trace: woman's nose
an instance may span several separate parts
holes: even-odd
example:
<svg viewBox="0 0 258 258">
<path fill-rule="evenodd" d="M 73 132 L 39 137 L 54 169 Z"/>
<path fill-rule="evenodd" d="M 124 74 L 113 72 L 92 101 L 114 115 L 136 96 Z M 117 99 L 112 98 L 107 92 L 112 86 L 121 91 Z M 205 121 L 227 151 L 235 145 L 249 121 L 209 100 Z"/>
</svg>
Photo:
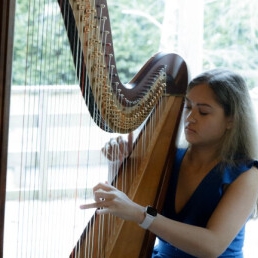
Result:
<svg viewBox="0 0 258 258">
<path fill-rule="evenodd" d="M 196 123 L 196 119 L 193 111 L 189 112 L 189 114 L 187 116 L 187 120 L 186 118 L 187 121 L 192 123 Z"/>
</svg>

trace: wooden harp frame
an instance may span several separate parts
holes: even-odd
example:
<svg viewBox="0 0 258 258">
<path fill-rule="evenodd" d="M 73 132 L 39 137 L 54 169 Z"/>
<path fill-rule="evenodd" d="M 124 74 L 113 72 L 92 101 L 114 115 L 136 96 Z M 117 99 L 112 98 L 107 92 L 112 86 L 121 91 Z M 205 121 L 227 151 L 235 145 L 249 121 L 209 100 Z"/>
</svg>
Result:
<svg viewBox="0 0 258 258">
<path fill-rule="evenodd" d="M 173 161 L 172 157 L 175 151 L 175 144 L 183 102 L 183 98 L 188 82 L 188 75 L 187 66 L 180 56 L 173 54 L 169 54 L 159 53 L 151 58 L 143 68 L 142 72 L 134 78 L 133 83 L 139 81 L 143 84 L 146 84 L 145 71 L 150 70 L 154 67 L 165 67 L 166 75 L 166 95 L 161 94 L 161 98 L 166 100 L 163 105 L 163 114 L 156 132 L 153 138 L 152 147 L 148 153 L 148 162 L 142 164 L 142 171 L 136 181 L 133 190 L 128 188 L 128 195 L 135 201 L 144 204 L 151 204 L 156 206 L 161 211 Z M 0 248 L 0 257 L 3 257 L 4 227 L 5 198 L 6 184 L 7 158 L 10 97 L 11 80 L 12 54 L 14 21 L 15 11 L 15 0 L 3 0 L 2 7 L 0 13 L 0 36 L 0 69 L 0 119 L 1 123 L 0 132 L 0 141 L 1 145 L 0 150 L 1 169 L 0 174 L 0 203 L 1 207 L 0 218 L 1 227 Z M 107 243 L 113 242 L 111 249 L 109 247 L 105 257 L 119 258 L 122 257 L 148 257 L 152 249 L 155 237 L 137 226 L 133 225 L 129 222 L 119 221 L 118 234 L 113 238 L 119 240 L 114 242 L 112 237 Z M 84 237 L 89 229 L 87 227 L 77 245 L 72 252 L 70 256 L 75 258 L 80 252 L 83 256 L 83 251 L 85 247 Z M 105 124 L 101 122 L 100 126 L 107 130 L 114 130 Z M 133 152 L 131 157 L 131 161 L 135 158 Z M 126 249 L 131 252 L 124 254 Z M 135 95 L 139 94 L 139 87 Z M 127 242 L 133 238 L 134 242 Z M 130 167 L 130 159 L 127 166 Z M 133 229 L 134 237 L 131 233 Z M 128 248 L 129 244 L 133 248 Z M 158 176 L 155 172 L 159 171 Z M 124 92 L 128 89 L 122 89 Z M 129 131 L 132 129 L 125 129 Z M 80 63 L 80 66 L 84 64 Z M 81 87 L 83 91 L 83 85 Z"/>
<path fill-rule="evenodd" d="M 15 7 L 15 0 L 3 0 L 0 12 L 0 124 L 0 160 L 1 164 L 0 175 L 0 237 L 0 257 L 3 257 L 4 228 L 5 207 L 6 185 L 7 157 L 8 150 L 8 134 L 9 120 L 10 98 L 12 63 L 13 39 Z"/>
<path fill-rule="evenodd" d="M 161 94 L 155 98 L 159 100 L 153 104 L 147 112 L 149 114 L 153 108 L 161 101 L 162 113 L 156 131 L 152 137 L 149 150 L 144 158 L 148 162 L 142 162 L 140 166 L 136 168 L 137 172 L 137 177 L 131 182 L 122 182 L 122 172 L 117 175 L 114 184 L 128 194 L 129 197 L 136 202 L 145 205 L 152 205 L 161 211 L 173 164 L 173 158 L 176 148 L 175 143 L 183 105 L 184 96 L 188 82 L 188 72 L 187 65 L 181 57 L 175 54 L 158 53 L 152 57 L 129 83 L 134 86 L 130 90 L 120 82 L 118 77 L 114 58 L 109 59 L 110 54 L 114 57 L 112 38 L 108 12 L 105 0 L 101 1 L 96 0 L 93 7 L 89 1 L 81 2 L 83 1 L 70 2 L 70 5 L 60 5 L 65 23 L 74 28 L 79 26 L 81 21 L 86 21 L 77 31 L 66 26 L 72 49 L 77 48 L 79 44 L 82 49 L 82 58 L 79 60 L 86 60 L 88 56 L 92 57 L 87 47 L 93 42 L 100 46 L 93 52 L 105 60 L 104 65 L 97 57 L 96 66 L 105 67 L 101 72 L 101 76 L 106 73 L 105 78 L 111 78 L 109 93 L 116 95 L 118 89 L 130 100 L 129 108 L 134 105 L 134 101 L 140 94 L 144 100 L 145 91 L 156 92 L 150 86 L 156 83 L 156 78 L 160 71 L 165 72 L 165 82 L 162 82 L 165 89 L 160 90 Z M 108 219 L 100 216 L 94 216 L 85 229 L 81 237 L 70 256 L 71 258 L 76 257 L 94 257 L 98 258 L 103 257 L 115 258 L 126 257 L 150 257 L 154 242 L 155 236 L 143 230 L 137 225 L 114 218 L 114 232 L 110 235 L 102 225 L 109 225 Z M 110 126 L 114 123 L 111 121 L 106 126 L 101 122 L 99 126 L 120 132 L 128 132 L 135 129 L 130 126 L 124 131 L 124 126 Z M 130 171 L 136 158 L 133 153 L 126 162 L 126 171 Z M 83 33 L 90 27 L 96 32 L 97 36 L 92 39 Z M 75 58 L 75 63 L 77 67 L 82 67 L 81 71 L 90 70 L 87 66 L 87 62 L 78 64 Z M 103 49 L 102 44 L 97 38 L 105 38 L 104 43 L 108 48 Z M 105 117 L 105 113 L 97 106 L 100 117 Z M 84 80 L 81 84 L 82 92 L 86 89 Z M 111 74 L 106 64 L 114 67 Z M 99 239 L 101 239 L 103 245 L 97 249 Z M 127 106 L 123 100 L 116 105 Z M 89 18 L 92 13 L 94 14 L 92 19 L 87 24 Z M 139 125 L 148 115 L 142 118 L 141 122 L 134 122 Z M 125 189 L 122 185 L 131 185 L 132 186 Z M 155 78 L 149 83 L 148 78 Z M 88 84 L 93 84 L 96 82 L 92 81 Z M 110 83 L 105 80 L 105 85 Z M 146 106 L 138 103 L 135 105 Z M 80 38 L 80 40 L 74 40 L 74 38 Z M 159 116 L 154 112 L 153 116 Z M 103 233 L 99 236 L 98 231 Z M 137 150 L 135 153 L 142 152 Z M 102 28 L 97 31 L 96 28 Z M 115 84 L 113 81 L 115 75 Z"/>
</svg>

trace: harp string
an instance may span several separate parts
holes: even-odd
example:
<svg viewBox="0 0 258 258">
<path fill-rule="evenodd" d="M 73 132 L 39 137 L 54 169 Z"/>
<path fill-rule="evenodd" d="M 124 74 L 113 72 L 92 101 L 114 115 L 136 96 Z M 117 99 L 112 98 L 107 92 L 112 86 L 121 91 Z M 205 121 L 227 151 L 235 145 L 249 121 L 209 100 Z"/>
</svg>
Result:
<svg viewBox="0 0 258 258">
<path fill-rule="evenodd" d="M 53 54 L 59 51 L 69 52 L 71 50 L 64 46 L 61 41 L 51 44 L 54 40 L 49 34 L 47 28 L 54 34 L 63 34 L 61 23 L 56 23 L 57 26 L 50 27 L 48 22 L 38 18 L 35 11 L 45 5 L 48 1 L 30 0 L 28 4 L 29 8 L 29 15 L 34 20 L 35 26 L 29 25 L 32 19 L 28 18 L 27 51 L 25 75 L 23 131 L 23 142 L 21 154 L 22 165 L 20 171 L 19 207 L 17 248 L 15 257 L 63 257 L 70 253 L 87 221 L 90 219 L 92 211 L 88 213 L 79 211 L 79 203 L 82 198 L 87 200 L 92 197 L 86 192 L 98 181 L 104 181 L 107 177 L 100 167 L 93 169 L 90 165 L 92 161 L 91 155 L 82 151 L 87 146 L 96 145 L 95 149 L 104 144 L 107 138 L 113 137 L 113 134 L 105 134 L 103 142 L 99 143 L 99 139 L 93 139 L 93 131 L 97 131 L 92 119 L 85 121 L 85 105 L 77 91 L 75 103 L 66 93 L 74 92 L 73 86 L 58 86 L 62 83 L 59 74 L 64 74 L 66 63 L 61 63 L 57 55 L 54 65 L 49 61 L 48 65 L 44 65 L 41 59 L 48 50 Z M 82 75 L 77 82 L 76 72 L 72 80 L 77 84 L 84 84 L 83 96 L 90 105 L 89 81 L 97 80 L 97 84 L 103 84 L 103 79 L 99 74 L 104 74 L 107 68 L 111 85 L 116 75 L 115 69 L 111 62 L 113 58 L 106 49 L 108 32 L 103 29 L 106 20 L 101 11 L 99 19 L 103 22 L 100 26 L 83 34 L 90 39 L 84 41 L 92 45 L 93 34 L 101 35 L 96 40 L 101 41 L 101 44 L 94 44 L 98 47 L 97 52 L 102 49 L 108 57 L 108 65 L 103 67 L 101 62 L 97 63 L 97 68 L 93 64 L 93 53 L 84 56 L 86 65 L 94 68 L 92 73 L 84 73 L 81 64 L 76 62 L 77 68 Z M 101 224 L 94 218 L 89 222 L 93 224 L 97 221 L 99 232 L 93 232 L 93 237 L 87 239 L 87 244 L 83 251 L 86 257 L 93 257 L 96 249 L 99 257 L 103 257 L 105 251 L 101 243 L 107 241 L 107 234 L 113 235 L 117 226 L 117 219 L 112 216 L 101 217 Z M 139 165 L 140 159 L 144 157 L 146 148 L 142 147 L 136 147 L 132 158 L 127 161 L 132 163 L 127 170 L 124 162 L 122 166 L 122 181 L 113 180 L 117 174 L 111 176 L 114 185 L 124 191 L 128 191 L 129 186 L 135 179 Z M 145 146 L 152 136 L 144 130 L 146 125 L 142 125 L 139 141 L 135 132 L 133 138 L 141 144 L 136 146 Z M 107 95 L 114 93 L 118 95 L 118 103 L 126 101 L 125 109 L 130 108 L 131 103 L 127 102 L 123 95 L 118 93 L 118 88 L 113 89 L 114 92 L 107 92 L 105 87 L 102 86 L 100 96 Z M 69 154 L 70 147 L 78 149 L 76 159 L 76 171 L 71 171 L 69 163 L 72 158 Z M 71 115 L 74 106 L 79 106 L 80 112 L 78 129 L 72 128 L 74 122 Z M 107 97 L 99 103 L 109 109 L 104 118 L 108 120 L 111 112 L 112 100 Z M 47 77 L 54 83 L 51 87 L 42 85 L 43 73 L 47 73 Z M 76 59 L 81 59 L 83 53 L 77 41 L 75 50 Z M 97 110 L 93 110 L 98 124 L 102 123 Z M 155 116 L 150 122 L 151 131 L 155 131 Z M 100 165 L 106 162 L 99 152 Z M 42 8 L 42 17 L 46 15 L 46 10 Z M 44 45 L 42 55 L 37 52 Z M 32 153 L 32 146 L 36 153 L 37 160 Z M 55 65 L 56 69 L 55 76 L 51 71 Z M 30 69 L 31 66 L 36 66 L 37 70 Z M 63 16 L 71 15 L 65 11 Z M 98 244 L 93 240 L 98 237 Z M 82 139 L 77 141 L 78 134 Z M 96 86 L 93 90 L 98 94 Z M 54 11 L 48 15 L 54 16 Z M 70 182 L 74 189 L 70 189 Z M 34 48 L 38 49 L 35 55 Z M 114 130 L 118 129 L 115 123 Z M 93 0 L 91 5 L 96 5 Z M 32 141 L 36 145 L 31 146 Z M 94 19 L 93 15 L 88 16 Z"/>
<path fill-rule="evenodd" d="M 21 212 L 19 214 L 22 220 L 19 219 L 19 226 L 21 227 L 19 231 L 23 235 L 25 231 L 25 236 L 22 240 L 20 245 L 20 249 L 23 245 L 28 246 L 30 234 L 29 236 L 29 231 L 30 230 L 26 231 L 26 225 L 28 225 L 32 222 L 31 227 L 36 224 L 35 220 L 36 220 L 35 216 L 31 217 L 29 211 L 32 208 L 38 208 L 36 203 L 34 203 L 33 198 L 30 191 L 28 191 L 28 198 L 33 200 L 32 202 L 24 203 L 21 201 L 26 198 L 27 194 L 26 183 L 32 181 L 33 171 L 32 173 L 33 168 L 26 170 L 26 166 L 29 161 L 30 157 L 28 154 L 30 146 L 29 145 L 29 141 L 30 143 L 34 137 L 37 142 L 37 135 L 35 135 L 33 131 L 30 133 L 30 119 L 28 116 L 27 125 L 24 117 L 23 122 L 23 131 L 25 136 L 22 147 L 22 150 L 24 150 L 24 160 L 22 156 L 22 160 L 24 161 L 21 172 L 21 179 L 20 184 L 23 190 L 23 193 L 21 190 L 20 195 L 19 209 Z M 28 104 L 28 111 L 31 107 L 29 106 L 32 105 L 32 110 L 36 110 L 37 108 L 35 99 L 29 90 L 29 93 L 25 86 L 25 97 L 27 92 L 28 92 L 28 96 L 29 100 L 32 99 L 32 101 L 24 102 Z M 30 50 L 28 45 L 33 43 L 35 37 L 33 28 L 28 27 L 28 31 L 27 40 L 28 43 L 27 48 L 27 54 Z M 25 85 L 31 84 L 36 84 L 36 76 L 30 72 L 30 74 L 26 73 L 26 80 Z M 29 58 L 26 61 L 27 64 L 32 63 L 33 55 L 25 55 Z M 29 2 L 29 14 L 31 14 L 31 10 L 34 6 L 33 3 Z M 28 250 L 24 255 L 31 255 Z M 32 236 L 36 237 L 35 232 L 33 232 Z M 37 65 L 37 58 L 36 56 L 35 61 Z M 25 250 L 21 249 L 21 254 Z M 17 255 L 20 254 L 18 250 Z M 37 42 L 37 37 L 35 41 Z M 24 112 L 25 114 L 28 112 Z"/>
<path fill-rule="evenodd" d="M 85 84 L 84 89 L 84 93 L 83 93 L 86 104 L 88 107 L 90 104 L 90 98 L 89 100 L 90 92 L 90 87 L 89 82 L 93 80 L 98 80 L 98 74 L 95 74 L 97 70 L 100 74 L 102 72 L 101 71 L 99 67 L 95 67 L 93 68 L 95 72 L 95 73 L 89 73 L 85 73 L 85 70 L 81 71 L 82 75 L 80 84 L 84 83 Z M 84 253 L 89 257 L 94 257 L 93 252 L 94 248 L 95 248 L 93 239 L 87 237 L 86 242 L 88 243 L 85 247 Z M 88 29 L 87 27 L 84 27 L 85 32 L 84 34 L 84 38 L 85 42 L 89 42 L 88 38 L 92 38 L 93 31 Z M 85 62 L 87 67 L 93 67 L 91 55 L 84 55 L 84 63 Z M 92 15 L 91 17 L 90 12 L 89 10 L 89 13 L 86 13 L 84 19 L 80 19 L 79 21 L 79 25 L 78 27 L 82 29 L 84 24 L 83 23 L 84 21 L 88 19 L 92 19 Z M 103 234 L 101 225 L 105 222 L 101 221 L 103 222 L 99 224 L 99 232 L 97 233 L 99 237 L 98 238 L 98 242 L 100 243 Z M 102 121 L 98 121 L 98 113 L 94 105 L 93 112 L 93 117 L 97 124 L 98 124 Z M 97 246 L 99 247 L 97 251 L 101 258 L 101 253 L 103 252 L 100 244 Z M 80 48 L 78 56 L 77 54 L 77 58 L 81 58 L 83 55 L 82 48 Z M 90 10 L 89 6 L 88 7 L 87 2 L 85 2 L 86 6 L 83 7 L 81 12 L 82 12 L 86 9 Z M 94 225 L 95 221 L 94 216 L 90 224 Z M 77 38 L 78 41 L 76 45 L 79 46 L 80 44 L 80 40 L 81 39 Z M 93 232 L 93 237 L 94 239 L 95 232 Z M 79 257 L 83 254 L 78 253 Z M 97 89 L 101 91 L 103 90 L 101 89 Z"/>
<path fill-rule="evenodd" d="M 101 9 L 100 13 L 99 18 L 101 24 L 100 26 L 95 28 L 95 29 L 100 31 L 98 31 L 93 33 L 94 29 L 86 32 L 84 36 L 86 38 L 85 42 L 90 42 L 90 41 L 86 39 L 95 38 L 95 35 L 100 35 L 96 40 L 102 42 L 102 44 L 97 44 L 98 50 L 97 48 L 97 52 L 103 51 L 104 52 L 103 57 L 103 59 L 105 55 L 106 37 L 108 32 L 104 30 L 105 17 L 102 16 L 102 6 L 101 5 Z M 101 223 L 99 226 L 99 234 L 98 232 L 99 237 L 98 242 L 99 242 L 98 246 L 99 246 L 98 252 L 100 256 L 101 257 L 103 250 L 100 243 L 103 241 L 103 228 L 107 225 L 109 229 L 108 231 L 112 231 L 112 226 L 114 223 L 114 218 L 110 215 L 107 223 L 105 223 L 103 218 Z M 94 72 L 91 74 L 87 74 L 89 77 L 94 76 L 94 80 L 100 80 L 100 81 L 96 83 L 100 85 L 102 84 L 101 78 L 102 77 L 97 74 L 96 75 L 96 71 L 101 74 L 105 73 L 104 72 L 103 69 L 107 68 L 106 67 L 102 67 L 100 62 L 98 65 L 98 67 L 94 66 Z M 111 74 L 111 81 L 112 79 L 113 70 L 112 72 L 113 66 L 109 65 L 108 64 L 109 74 Z M 87 54 L 86 58 L 87 62 L 86 60 L 87 65 L 91 67 L 91 63 L 89 62 L 93 59 L 87 57 L 89 56 Z M 95 91 L 102 91 L 104 87 L 100 87 L 102 88 L 95 88 Z M 109 109 L 110 104 L 106 103 L 105 106 Z M 108 102 L 108 97 L 102 100 Z M 88 36 L 89 33 L 95 34 L 90 36 Z M 85 88 L 85 89 L 89 89 L 88 84 Z M 87 92 L 86 96 L 89 96 L 89 92 Z M 96 3 L 92 2 L 93 6 Z M 111 61 L 111 56 L 109 56 L 109 57 Z M 104 93 L 100 93 L 101 96 Z M 106 115 L 105 119 L 108 119 Z M 97 121 L 97 124 L 101 122 Z M 94 22 L 90 22 L 88 23 L 92 23 Z M 104 63 L 104 59 L 102 62 Z M 97 92 L 94 93 L 97 94 Z M 103 48 L 101 47 L 104 46 Z M 111 83 L 112 85 L 112 80 Z"/>
<path fill-rule="evenodd" d="M 66 257 L 71 251 L 81 232 L 76 235 L 75 233 L 67 234 L 67 230 L 60 225 L 65 225 L 68 220 L 74 222 L 76 219 L 76 215 L 70 217 L 69 213 L 64 205 L 67 196 L 78 195 L 67 191 L 67 182 L 70 177 L 67 152 L 61 152 L 60 156 L 56 159 L 56 152 L 67 148 L 74 136 L 63 130 L 62 126 L 57 128 L 51 128 L 51 125 L 56 124 L 64 125 L 72 123 L 70 114 L 71 112 L 71 107 L 79 104 L 83 113 L 80 114 L 81 124 L 86 123 L 82 117 L 85 115 L 84 104 L 78 96 L 76 103 L 72 103 L 68 98 L 65 92 L 70 90 L 69 87 L 60 93 L 58 84 L 59 80 L 49 73 L 52 81 L 54 80 L 56 84 L 51 88 L 41 85 L 41 76 L 29 69 L 24 73 L 25 81 L 23 105 L 23 114 L 21 157 L 22 165 L 20 171 L 20 184 L 18 209 L 17 218 L 17 226 L 18 238 L 13 241 L 16 242 L 15 255 L 10 257 L 59 257 L 64 252 Z M 36 19 L 36 28 L 28 26 L 26 58 L 27 67 L 34 65 L 38 66 L 38 70 L 46 73 L 47 67 L 43 66 L 41 61 L 33 51 L 31 46 L 39 49 L 42 42 L 46 42 L 46 47 L 50 48 L 52 53 L 58 50 L 69 51 L 69 49 L 65 49 L 58 43 L 54 46 L 48 43 L 48 34 L 42 35 L 43 41 L 38 30 L 39 23 Z M 76 184 L 79 199 L 80 189 L 81 187 L 78 176 L 81 163 L 86 159 L 90 160 L 89 153 L 82 157 L 82 154 L 78 152 L 78 161 L 76 174 L 74 176 L 78 181 Z M 65 248 L 64 243 L 68 239 L 60 240 L 61 243 L 57 243 L 60 236 L 56 236 L 56 232 L 63 236 L 74 235 L 75 242 L 71 244 L 65 252 L 60 250 Z M 41 6 L 38 1 L 28 1 L 29 15 L 35 15 L 33 11 Z M 32 148 L 36 153 L 39 149 L 40 165 L 44 174 L 40 174 L 32 152 Z M 77 210 L 79 206 L 78 199 L 74 198 L 68 209 Z M 92 187 L 93 181 L 87 180 L 84 185 L 85 189 Z M 57 61 L 56 62 L 58 68 L 57 73 L 62 73 L 63 65 Z M 84 145 L 91 145 L 89 136 L 87 142 L 79 142 L 77 146 Z M 42 194 L 40 195 L 39 176 L 42 182 L 48 182 L 47 185 L 41 185 Z M 61 33 L 60 25 L 52 29 L 54 33 Z M 81 127 L 74 134 L 79 134 L 84 133 L 85 127 Z M 96 170 L 97 178 L 103 178 L 103 173 Z M 35 127 L 37 116 L 41 117 L 36 130 Z M 62 171 L 61 181 L 58 181 L 60 178 L 57 171 Z M 54 91 L 56 96 L 55 101 L 52 101 Z M 87 214 L 83 220 L 86 221 L 89 219 Z M 46 193 L 46 187 L 51 188 Z M 39 201 L 41 199 L 48 198 L 48 200 Z M 91 133 L 89 128 L 86 134 Z M 46 133 L 45 143 L 43 137 Z M 49 148 L 44 150 L 44 145 Z M 51 238 L 45 237 L 51 234 Z M 49 212 L 54 216 L 49 216 Z M 42 27 L 48 27 L 47 24 Z M 51 114 L 47 113 L 51 110 Z M 48 167 L 44 167 L 47 163 Z M 35 145 L 31 146 L 33 142 Z"/>
</svg>

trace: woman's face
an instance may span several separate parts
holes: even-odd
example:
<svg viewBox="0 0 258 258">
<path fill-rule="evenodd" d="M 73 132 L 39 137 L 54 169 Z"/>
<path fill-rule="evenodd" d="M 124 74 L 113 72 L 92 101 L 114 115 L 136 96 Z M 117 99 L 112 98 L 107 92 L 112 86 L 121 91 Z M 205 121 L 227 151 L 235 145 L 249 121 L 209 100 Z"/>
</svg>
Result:
<svg viewBox="0 0 258 258">
<path fill-rule="evenodd" d="M 212 90 L 205 84 L 201 84 L 194 87 L 187 93 L 185 101 L 184 110 L 184 130 L 186 139 L 192 146 L 196 145 L 215 146 L 221 143 L 221 141 L 226 131 L 231 128 L 232 124 L 231 119 L 225 116 L 224 111 L 221 105 L 216 101 Z"/>
</svg>

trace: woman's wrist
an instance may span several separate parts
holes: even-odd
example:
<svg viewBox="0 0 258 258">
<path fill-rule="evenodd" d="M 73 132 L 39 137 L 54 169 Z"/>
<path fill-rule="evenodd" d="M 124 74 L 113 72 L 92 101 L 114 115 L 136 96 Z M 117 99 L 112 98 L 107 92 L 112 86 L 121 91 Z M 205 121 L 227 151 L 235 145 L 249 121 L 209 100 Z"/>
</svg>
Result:
<svg viewBox="0 0 258 258">
<path fill-rule="evenodd" d="M 140 224 L 144 221 L 145 217 L 145 207 L 138 205 L 136 213 L 135 222 L 138 224 Z"/>
</svg>

